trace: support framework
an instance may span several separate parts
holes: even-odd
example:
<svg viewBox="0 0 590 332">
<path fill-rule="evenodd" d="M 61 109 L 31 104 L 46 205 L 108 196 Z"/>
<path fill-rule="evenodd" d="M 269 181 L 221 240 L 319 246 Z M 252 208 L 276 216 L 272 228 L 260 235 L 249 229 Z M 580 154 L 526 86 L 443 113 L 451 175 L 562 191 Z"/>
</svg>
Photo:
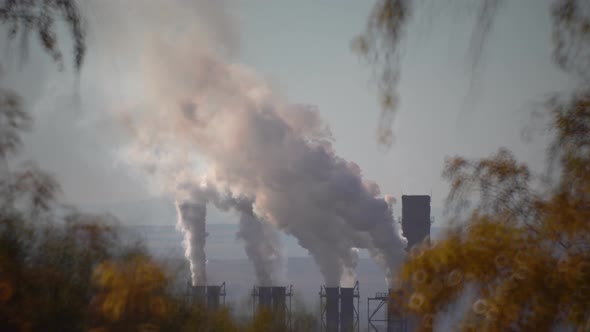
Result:
<svg viewBox="0 0 590 332">
<path fill-rule="evenodd" d="M 252 314 L 254 315 L 262 310 L 267 310 L 272 312 L 274 319 L 274 324 L 278 327 L 284 328 L 286 331 L 291 329 L 291 313 L 293 291 L 292 284 L 288 287 L 280 286 L 266 287 L 268 286 L 254 286 L 252 292 Z"/>
<path fill-rule="evenodd" d="M 199 286 L 201 285 L 193 286 L 190 281 L 187 283 L 186 302 L 191 305 L 195 305 L 199 304 L 205 306 L 211 310 L 217 310 L 221 306 L 225 306 L 226 290 L 226 285 L 224 281 L 219 285 Z"/>
<path fill-rule="evenodd" d="M 389 293 L 376 293 L 375 297 L 368 298 L 367 305 L 368 331 L 373 332 L 379 332 L 383 331 L 392 332 L 407 332 L 407 322 L 400 310 L 397 307 L 392 300 L 391 289 Z"/>
<path fill-rule="evenodd" d="M 336 287 L 330 287 L 322 286 L 319 293 L 320 297 L 320 331 L 331 332 L 347 332 L 360 331 L 359 315 L 360 301 L 359 283 L 358 280 L 352 288 Z M 356 305 L 354 304 L 356 298 Z"/>
</svg>

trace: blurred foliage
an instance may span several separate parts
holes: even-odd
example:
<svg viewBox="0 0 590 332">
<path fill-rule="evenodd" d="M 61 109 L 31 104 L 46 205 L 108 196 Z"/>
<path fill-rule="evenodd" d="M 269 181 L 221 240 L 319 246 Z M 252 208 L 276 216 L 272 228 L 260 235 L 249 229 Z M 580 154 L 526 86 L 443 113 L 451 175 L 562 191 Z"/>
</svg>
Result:
<svg viewBox="0 0 590 332">
<path fill-rule="evenodd" d="M 551 9 L 551 13 L 554 25 L 553 30 L 553 38 L 555 46 L 554 53 L 554 58 L 559 66 L 565 71 L 573 74 L 582 80 L 583 84 L 588 85 L 590 82 L 590 48 L 587 46 L 590 45 L 590 2 L 583 0 L 553 0 L 553 5 Z"/>
<path fill-rule="evenodd" d="M 509 151 L 502 149 L 491 157 L 473 161 L 458 157 L 447 160 L 443 175 L 452 185 L 447 201 L 448 207 L 461 220 L 461 212 L 471 208 L 469 216 L 438 241 L 427 241 L 411 249 L 408 260 L 401 271 L 400 284 L 405 293 L 398 299 L 407 309 L 420 315 L 422 331 L 431 330 L 435 315 L 449 309 L 464 292 L 474 292 L 475 301 L 463 311 L 463 320 L 458 328 L 467 331 L 541 331 L 550 330 L 557 325 L 572 326 L 584 331 L 590 330 L 590 92 L 581 92 L 566 100 L 552 99 L 548 104 L 552 116 L 551 127 L 555 139 L 548 152 L 548 160 L 557 170 L 553 181 L 548 184 L 534 183 L 536 178 L 526 165 L 518 162 Z"/>
<path fill-rule="evenodd" d="M 36 34 L 42 47 L 60 67 L 63 67 L 63 56 L 59 48 L 57 37 L 56 29 L 60 22 L 64 23 L 69 29 L 74 48 L 73 50 L 75 69 L 80 70 L 86 53 L 85 32 L 84 23 L 78 6 L 75 0 L 5 0 L 0 3 L 0 24 L 4 24 L 8 26 L 8 38 L 13 39 L 20 35 L 21 39 L 21 49 L 25 57 L 28 47 L 28 43 L 31 33 Z"/>
<path fill-rule="evenodd" d="M 404 38 L 415 12 L 429 10 L 424 0 L 378 0 L 371 11 L 365 30 L 352 41 L 352 48 L 371 65 L 382 109 L 377 132 L 379 143 L 387 146 L 392 145 L 394 137 L 392 127 L 394 118 L 399 102 L 397 87 L 401 74 L 400 62 L 403 51 Z M 590 82 L 590 22 L 590 2 L 586 0 L 552 0 L 550 11 L 553 21 L 554 58 L 559 67 L 580 79 L 583 85 L 587 86 Z M 458 0 L 436 0 L 437 3 L 442 2 L 450 10 L 456 10 L 455 5 L 469 8 L 475 4 L 476 17 L 469 48 L 469 65 L 472 75 L 476 75 L 488 36 L 494 22 L 498 7 L 510 5 L 510 1 L 495 0 L 462 1 Z"/>
<path fill-rule="evenodd" d="M 144 255 L 138 255 L 121 261 L 103 261 L 94 268 L 93 275 L 94 282 L 100 290 L 93 300 L 96 309 L 106 320 L 116 322 L 123 318 L 136 324 L 165 316 L 167 309 L 167 303 L 163 292 L 166 281 L 166 277 L 164 271 L 148 257 Z"/>
<path fill-rule="evenodd" d="M 451 189 L 446 201 L 447 211 L 452 213 L 455 227 L 439 240 L 432 242 L 428 239 L 411 249 L 408 259 L 402 268 L 393 298 L 402 308 L 417 315 L 421 331 L 429 331 L 440 317 L 450 310 L 460 310 L 462 320 L 455 328 L 467 331 L 546 331 L 558 326 L 576 327 L 581 331 L 590 331 L 590 57 L 590 2 L 583 0 L 553 0 L 550 9 L 553 25 L 554 57 L 556 64 L 579 81 L 578 90 L 568 97 L 558 95 L 548 99 L 545 108 L 551 116 L 550 126 L 553 142 L 548 150 L 548 174 L 535 175 L 526 164 L 519 162 L 509 150 L 502 149 L 488 158 L 473 160 L 458 157 L 447 159 L 442 176 L 450 183 Z M 392 137 L 391 127 L 397 104 L 396 90 L 400 75 L 400 58 L 405 32 L 414 12 L 420 9 L 420 0 L 378 0 L 370 16 L 366 31 L 353 41 L 353 48 L 373 65 L 383 110 L 379 131 L 379 142 L 390 145 Z M 480 0 L 472 41 L 472 71 L 477 65 L 498 7 L 508 3 L 500 0 Z M 474 299 L 465 307 L 461 307 L 467 293 Z"/>
<path fill-rule="evenodd" d="M 406 28 L 412 11 L 412 0 L 378 0 L 370 15 L 365 33 L 354 39 L 352 43 L 353 50 L 365 57 L 370 63 L 374 64 L 374 70 L 382 110 L 377 132 L 379 143 L 387 145 L 391 144 L 393 139 L 392 125 L 399 98 L 397 94 L 396 87 L 400 77 L 401 43 L 406 32 Z"/>
</svg>

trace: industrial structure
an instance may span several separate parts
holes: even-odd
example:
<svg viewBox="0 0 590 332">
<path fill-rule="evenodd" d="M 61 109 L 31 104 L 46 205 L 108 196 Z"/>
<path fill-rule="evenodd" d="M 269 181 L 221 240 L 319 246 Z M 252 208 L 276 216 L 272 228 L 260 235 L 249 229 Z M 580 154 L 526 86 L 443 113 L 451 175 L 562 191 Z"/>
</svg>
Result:
<svg viewBox="0 0 590 332">
<path fill-rule="evenodd" d="M 359 284 L 357 280 L 354 287 L 349 288 L 345 287 L 328 287 L 322 286 L 320 292 L 320 330 L 327 332 L 345 332 L 360 331 L 359 316 L 359 307 L 360 303 Z M 355 305 L 356 298 L 356 307 Z"/>
<path fill-rule="evenodd" d="M 416 244 L 422 242 L 425 238 L 430 236 L 431 218 L 431 197 L 427 195 L 402 195 L 402 218 L 401 222 L 403 235 L 408 241 L 406 249 L 408 251 Z"/>
<path fill-rule="evenodd" d="M 320 311 L 319 330 L 326 332 L 360 332 L 359 314 L 360 304 L 359 281 L 352 287 L 332 287 L 322 286 L 319 293 L 320 299 Z M 381 332 L 406 332 L 411 330 L 415 324 L 415 318 L 410 316 L 399 307 L 397 299 L 402 295 L 398 290 L 395 294 L 391 288 L 388 292 L 376 293 L 374 297 L 369 297 L 367 303 L 368 331 Z M 403 236 L 408 240 L 406 251 L 410 250 L 414 245 L 421 243 L 430 236 L 431 226 L 431 197 L 427 195 L 402 195 L 401 227 Z M 254 286 L 252 292 L 252 315 L 265 311 L 271 312 L 274 326 L 281 330 L 287 331 L 291 329 L 292 317 L 291 309 L 293 293 L 293 286 Z M 214 311 L 224 305 L 226 295 L 225 282 L 219 285 L 200 285 L 194 286 L 189 282 L 187 286 L 187 302 L 192 305 L 200 305 Z"/>
<path fill-rule="evenodd" d="M 202 285 L 193 286 L 189 281 L 187 284 L 187 302 L 191 305 L 199 305 L 207 307 L 210 310 L 217 310 L 221 306 L 225 305 L 226 290 L 225 289 L 225 282 L 219 285 L 210 285 L 206 286 Z"/>
<path fill-rule="evenodd" d="M 403 314 L 395 300 L 396 297 L 390 289 L 388 293 L 378 293 L 372 298 L 368 298 L 367 308 L 368 326 L 369 331 L 405 332 L 411 330 L 414 323 L 413 318 Z M 403 236 L 407 239 L 408 243 L 406 249 L 407 252 L 415 245 L 420 243 L 430 236 L 430 230 L 432 221 L 431 214 L 431 197 L 427 195 L 402 195 L 402 214 L 401 223 Z"/>
<path fill-rule="evenodd" d="M 381 331 L 394 332 L 403 332 L 408 331 L 407 325 L 408 323 L 399 305 L 395 300 L 401 294 L 395 293 L 390 289 L 388 293 L 376 293 L 375 297 L 368 298 L 367 305 L 368 330 L 377 332 Z"/>
<path fill-rule="evenodd" d="M 273 321 L 273 325 L 277 328 L 281 328 L 285 330 L 289 330 L 291 325 L 291 305 L 293 292 L 292 290 L 292 286 L 287 287 L 281 286 L 254 286 L 252 293 L 253 315 L 262 311 L 268 311 L 272 313 Z"/>
</svg>

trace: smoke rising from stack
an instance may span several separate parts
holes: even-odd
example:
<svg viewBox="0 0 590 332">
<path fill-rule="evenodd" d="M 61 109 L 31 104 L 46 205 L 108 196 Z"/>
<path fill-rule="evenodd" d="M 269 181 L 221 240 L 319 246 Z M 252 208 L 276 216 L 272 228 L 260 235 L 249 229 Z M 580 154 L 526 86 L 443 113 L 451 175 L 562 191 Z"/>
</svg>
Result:
<svg viewBox="0 0 590 332">
<path fill-rule="evenodd" d="M 358 256 L 359 250 L 356 248 L 351 248 L 351 258 L 353 259 L 348 265 L 347 263 L 344 269 L 343 268 L 343 273 L 340 280 L 340 286 L 345 287 L 353 287 L 356 281 L 356 267 L 358 263 Z"/>
<path fill-rule="evenodd" d="M 178 218 L 177 227 L 183 234 L 184 238 L 185 256 L 189 262 L 191 277 L 193 285 L 207 285 L 205 244 L 207 235 L 206 228 L 206 221 L 207 205 L 212 205 L 222 211 L 235 211 L 240 217 L 239 231 L 237 237 L 244 241 L 246 253 L 249 259 L 253 263 L 258 283 L 263 286 L 272 286 L 284 278 L 282 269 L 283 257 L 282 249 L 277 231 L 273 226 L 260 220 L 254 213 L 252 200 L 241 197 L 235 198 L 229 192 L 217 189 L 206 179 L 202 179 L 199 183 L 184 182 L 176 191 L 183 194 L 175 202 Z"/>
<path fill-rule="evenodd" d="M 205 226 L 206 216 L 206 203 L 197 201 L 188 200 L 182 202 L 176 201 L 175 204 L 178 216 L 177 227 L 183 234 L 184 239 L 182 244 L 185 248 L 185 256 L 189 262 L 192 285 L 207 285 L 205 244 L 207 235 Z"/>
<path fill-rule="evenodd" d="M 283 264 L 283 254 L 281 245 L 279 235 L 275 228 L 268 223 L 261 220 L 255 215 L 251 201 L 243 200 L 236 205 L 236 209 L 240 214 L 239 232 L 236 236 L 244 241 L 245 249 L 247 256 L 253 263 L 258 285 L 263 286 L 271 286 L 276 285 L 284 281 Z"/>
<path fill-rule="evenodd" d="M 220 210 L 228 212 L 232 210 L 239 215 L 239 230 L 236 237 L 244 242 L 246 253 L 249 259 L 253 264 L 258 283 L 262 286 L 271 286 L 283 281 L 284 277 L 283 266 L 283 254 L 279 236 L 274 226 L 261 220 L 254 212 L 252 200 L 244 197 L 233 197 L 230 191 L 214 189 L 211 184 L 207 184 L 208 196 L 211 203 Z"/>
<path fill-rule="evenodd" d="M 207 204 L 212 200 L 218 202 L 218 197 L 217 192 L 204 181 L 197 183 L 186 181 L 176 187 L 176 196 L 175 205 L 178 217 L 176 227 L 183 235 L 183 245 L 185 249 L 185 256 L 189 263 L 192 284 L 194 287 L 198 285 L 203 286 L 207 285 L 206 263 L 207 263 L 205 248 L 207 233 L 206 228 Z"/>
<path fill-rule="evenodd" d="M 115 6 L 138 6 L 149 12 L 147 16 L 131 15 L 126 25 L 138 23 L 144 31 L 133 43 L 132 55 L 142 54 L 139 63 L 130 69 L 132 92 L 131 105 L 116 113 L 131 134 L 132 142 L 125 151 L 128 159 L 157 177 L 164 188 L 175 188 L 179 180 L 206 176 L 212 187 L 221 188 L 231 197 L 247 200 L 246 206 L 229 206 L 241 214 L 240 238 L 245 239 L 247 252 L 254 264 L 261 283 L 266 283 L 275 261 L 276 249 L 273 232 L 264 232 L 266 226 L 274 227 L 294 236 L 302 247 L 306 248 L 316 261 L 328 286 L 337 286 L 353 279 L 359 253 L 353 248 L 367 249 L 390 277 L 402 260 L 405 244 L 397 225 L 393 220 L 391 206 L 381 195 L 378 185 L 363 178 L 359 165 L 337 156 L 333 148 L 331 133 L 314 107 L 289 103 L 251 68 L 234 62 L 228 55 L 235 45 L 230 33 L 220 34 L 215 31 L 229 31 L 232 20 L 228 8 L 220 2 L 195 2 L 167 1 L 163 15 L 157 2 L 118 2 Z M 217 19 L 205 18 L 203 12 L 214 12 Z M 263 229 L 253 240 L 249 240 L 256 229 Z M 224 206 L 222 200 L 213 204 Z M 191 235 L 190 239 L 205 239 Z"/>
</svg>

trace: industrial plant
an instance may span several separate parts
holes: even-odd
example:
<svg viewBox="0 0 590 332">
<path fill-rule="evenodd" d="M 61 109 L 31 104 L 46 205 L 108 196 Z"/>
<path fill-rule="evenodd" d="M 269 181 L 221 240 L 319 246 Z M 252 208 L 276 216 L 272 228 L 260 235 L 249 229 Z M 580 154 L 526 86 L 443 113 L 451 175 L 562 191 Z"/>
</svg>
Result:
<svg viewBox="0 0 590 332">
<path fill-rule="evenodd" d="M 401 296 L 400 290 L 389 289 L 375 294 L 366 298 L 366 323 L 361 322 L 360 318 L 361 308 L 361 298 L 359 281 L 355 281 L 353 287 L 332 286 L 325 285 L 321 286 L 319 293 L 320 306 L 318 316 L 318 331 L 331 332 L 357 332 L 366 327 L 370 332 L 404 332 L 411 331 L 414 324 L 412 318 L 408 316 L 395 300 Z M 273 319 L 273 326 L 279 329 L 287 331 L 291 329 L 293 286 L 254 286 L 250 294 L 251 298 L 251 315 L 253 316 L 261 312 L 270 312 Z M 406 252 L 414 246 L 429 238 L 432 220 L 431 216 L 430 195 L 402 195 L 402 216 L 398 222 L 401 224 L 403 235 L 407 240 Z M 187 288 L 187 300 L 190 304 L 201 305 L 211 310 L 217 309 L 225 304 L 225 282 L 218 285 L 200 285 L 194 286 L 189 282 Z"/>
</svg>

